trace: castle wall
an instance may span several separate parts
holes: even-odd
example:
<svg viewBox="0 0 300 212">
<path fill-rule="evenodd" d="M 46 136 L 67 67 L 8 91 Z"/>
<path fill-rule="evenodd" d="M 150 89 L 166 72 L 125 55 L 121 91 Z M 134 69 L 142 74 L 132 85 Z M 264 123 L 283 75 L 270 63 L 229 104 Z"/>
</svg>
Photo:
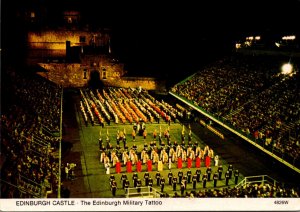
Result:
<svg viewBox="0 0 300 212">
<path fill-rule="evenodd" d="M 82 66 L 83 66 L 91 71 L 95 70 L 100 72 L 100 79 L 117 79 L 124 75 L 125 73 L 124 68 L 124 64 L 114 62 L 112 58 L 110 58 L 105 55 L 86 55 L 85 57 L 81 58 L 81 62 Z"/>
<path fill-rule="evenodd" d="M 102 74 L 103 70 L 99 67 L 89 68 L 87 66 L 80 64 L 70 64 L 64 63 L 66 64 L 56 63 L 40 63 L 39 65 L 48 71 L 43 72 L 39 72 L 40 75 L 57 84 L 59 84 L 65 87 L 86 87 L 91 79 L 91 74 L 95 71 L 99 73 L 100 79 L 106 86 L 125 87 L 131 87 L 133 88 L 141 86 L 143 88 L 147 90 L 165 90 L 165 81 L 161 81 L 154 78 L 132 77 L 110 77 L 109 75 L 103 80 Z"/>
<path fill-rule="evenodd" d="M 29 32 L 28 37 L 28 63 L 37 63 L 47 71 L 38 73 L 51 81 L 52 81 L 65 87 L 84 87 L 88 85 L 93 73 L 107 86 L 126 87 L 138 87 L 140 86 L 148 90 L 160 90 L 165 88 L 165 83 L 154 78 L 123 77 L 126 72 L 124 70 L 124 64 L 120 63 L 109 56 L 105 54 L 90 54 L 86 52 L 80 56 L 80 63 L 67 63 L 65 59 L 64 59 L 67 53 L 66 45 L 66 41 L 70 41 L 70 47 L 79 46 L 101 47 L 108 46 L 110 37 L 108 31 L 94 32 L 78 30 L 47 30 L 40 32 Z"/>
<path fill-rule="evenodd" d="M 49 80 L 64 87 L 82 87 L 86 86 L 89 78 L 88 77 L 88 73 L 86 73 L 86 79 L 84 79 L 84 69 L 81 65 L 81 64 L 76 63 L 68 64 L 64 64 L 58 63 L 60 64 L 52 63 L 40 63 L 39 65 L 48 71 L 37 73 Z"/>
<path fill-rule="evenodd" d="M 71 46 L 83 46 L 87 45 L 104 46 L 108 46 L 110 37 L 108 32 L 94 32 L 78 30 L 57 30 L 59 31 L 51 30 L 46 30 L 41 32 L 28 32 L 28 48 L 31 49 L 66 50 L 66 41 L 70 41 Z"/>
</svg>

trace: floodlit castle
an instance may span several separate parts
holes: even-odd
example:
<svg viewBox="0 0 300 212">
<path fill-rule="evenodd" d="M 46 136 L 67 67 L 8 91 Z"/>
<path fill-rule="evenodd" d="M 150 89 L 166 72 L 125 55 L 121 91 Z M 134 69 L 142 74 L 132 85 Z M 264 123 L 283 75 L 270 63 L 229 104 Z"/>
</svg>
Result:
<svg viewBox="0 0 300 212">
<path fill-rule="evenodd" d="M 109 86 L 126 87 L 136 87 L 141 86 L 146 89 L 163 89 L 165 86 L 163 81 L 147 77 L 126 77 L 123 63 L 112 53 L 111 40 L 111 30 L 107 28 L 94 28 L 81 24 L 81 16 L 79 11 L 63 11 L 63 22 L 53 27 L 45 26 L 40 24 L 39 27 L 30 28 L 27 32 L 27 52 L 26 61 L 28 65 L 37 68 L 39 74 L 48 79 L 65 87 L 84 87 L 93 84 L 101 84 Z M 39 22 L 34 11 L 30 10 L 24 16 L 30 16 L 24 19 L 31 25 L 37 25 Z"/>
</svg>

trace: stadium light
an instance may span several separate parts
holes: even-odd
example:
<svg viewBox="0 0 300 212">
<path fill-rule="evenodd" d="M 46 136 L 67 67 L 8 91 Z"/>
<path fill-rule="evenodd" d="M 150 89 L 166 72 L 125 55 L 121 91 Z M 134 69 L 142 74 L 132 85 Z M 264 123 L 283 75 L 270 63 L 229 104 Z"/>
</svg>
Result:
<svg viewBox="0 0 300 212">
<path fill-rule="evenodd" d="M 284 75 L 290 75 L 291 74 L 293 70 L 293 66 L 289 63 L 287 63 L 283 65 L 281 69 L 281 73 Z"/>
<path fill-rule="evenodd" d="M 282 46 L 281 45 L 280 43 L 276 42 L 275 41 L 275 45 L 278 47 Z"/>
<path fill-rule="evenodd" d="M 290 35 L 288 36 L 284 36 L 283 35 L 282 40 L 295 40 L 296 38 L 296 36 L 294 35 Z"/>
<path fill-rule="evenodd" d="M 235 48 L 236 46 L 236 50 L 237 49 L 241 48 L 241 44 L 240 43 L 236 43 Z"/>
<path fill-rule="evenodd" d="M 251 43 L 248 41 L 246 41 L 245 44 L 247 46 L 251 46 Z"/>
</svg>

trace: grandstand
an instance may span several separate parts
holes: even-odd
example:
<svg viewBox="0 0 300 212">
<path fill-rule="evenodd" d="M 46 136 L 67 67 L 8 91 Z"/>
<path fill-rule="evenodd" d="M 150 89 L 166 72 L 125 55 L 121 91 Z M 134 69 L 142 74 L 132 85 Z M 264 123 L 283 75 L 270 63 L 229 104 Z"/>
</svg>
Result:
<svg viewBox="0 0 300 212">
<path fill-rule="evenodd" d="M 284 63 L 285 58 L 265 56 L 254 56 L 236 55 L 218 63 L 214 66 L 198 72 L 194 77 L 183 83 L 179 83 L 172 88 L 172 92 L 192 103 L 220 120 L 220 122 L 228 124 L 232 128 L 242 132 L 243 136 L 249 137 L 257 143 L 281 158 L 288 161 L 293 167 L 299 171 L 299 117 L 299 87 L 296 85 L 299 80 L 299 60 L 293 61 L 289 60 L 294 66 L 294 72 L 293 76 L 281 74 L 280 68 Z M 264 66 L 259 66 L 263 62 Z M 207 83 L 208 78 L 210 83 Z"/>
</svg>

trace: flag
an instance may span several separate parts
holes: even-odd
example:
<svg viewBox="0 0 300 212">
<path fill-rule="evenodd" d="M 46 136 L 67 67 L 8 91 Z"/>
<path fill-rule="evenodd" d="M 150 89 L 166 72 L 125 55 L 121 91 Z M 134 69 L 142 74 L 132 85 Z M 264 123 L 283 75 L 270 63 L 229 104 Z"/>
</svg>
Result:
<svg viewBox="0 0 300 212">
<path fill-rule="evenodd" d="M 108 44 L 109 46 L 109 50 L 108 48 L 109 53 L 110 55 L 112 51 L 111 50 L 111 43 L 110 38 Z"/>
</svg>

